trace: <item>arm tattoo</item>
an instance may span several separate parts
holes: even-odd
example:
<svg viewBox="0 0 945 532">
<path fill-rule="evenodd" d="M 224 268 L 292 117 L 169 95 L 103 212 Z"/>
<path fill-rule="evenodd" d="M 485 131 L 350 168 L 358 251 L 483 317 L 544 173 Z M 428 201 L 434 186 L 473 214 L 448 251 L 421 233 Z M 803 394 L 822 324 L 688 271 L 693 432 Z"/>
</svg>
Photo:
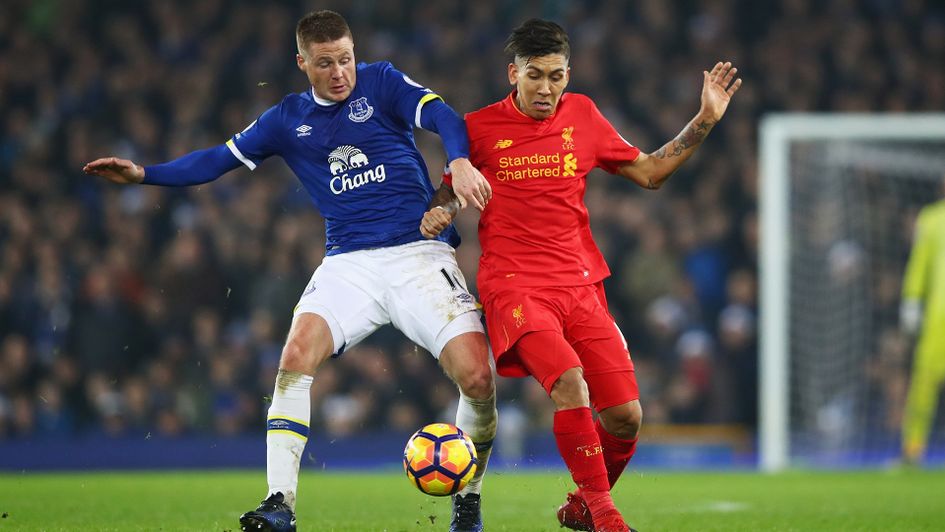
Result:
<svg viewBox="0 0 945 532">
<path fill-rule="evenodd" d="M 712 126 L 709 122 L 703 121 L 698 122 L 700 123 L 688 125 L 674 140 L 660 148 L 655 154 L 656 158 L 664 159 L 670 157 L 679 156 L 685 150 L 697 146 L 702 143 Z"/>
<path fill-rule="evenodd" d="M 450 186 L 443 182 L 440 187 L 435 193 L 429 206 L 431 208 L 441 208 L 453 217 L 455 217 L 459 210 L 460 204 L 457 197 Z"/>
</svg>

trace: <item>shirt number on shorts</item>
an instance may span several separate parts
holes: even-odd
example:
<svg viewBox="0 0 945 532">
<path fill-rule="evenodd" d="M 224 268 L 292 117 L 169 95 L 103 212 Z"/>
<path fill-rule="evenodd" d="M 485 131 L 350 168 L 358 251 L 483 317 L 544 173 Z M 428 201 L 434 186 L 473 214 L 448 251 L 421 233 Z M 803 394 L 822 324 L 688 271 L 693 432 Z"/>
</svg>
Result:
<svg viewBox="0 0 945 532">
<path fill-rule="evenodd" d="M 463 286 L 455 276 L 449 273 L 442 267 L 440 271 L 443 276 L 449 285 L 451 289 L 456 290 L 456 289 L 465 290 Z"/>
</svg>

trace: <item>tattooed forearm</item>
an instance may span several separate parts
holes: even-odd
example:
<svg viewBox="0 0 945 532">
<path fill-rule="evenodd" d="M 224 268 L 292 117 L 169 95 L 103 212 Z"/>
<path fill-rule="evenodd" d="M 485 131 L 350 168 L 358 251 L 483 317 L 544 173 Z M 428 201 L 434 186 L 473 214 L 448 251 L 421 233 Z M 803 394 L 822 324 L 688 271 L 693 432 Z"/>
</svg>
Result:
<svg viewBox="0 0 945 532">
<path fill-rule="evenodd" d="M 706 121 L 700 121 L 697 123 L 691 123 L 672 141 L 662 147 L 654 154 L 657 158 L 664 159 L 681 155 L 686 149 L 695 147 L 701 144 L 711 129 L 713 124 Z"/>
<path fill-rule="evenodd" d="M 458 199 L 450 186 L 443 182 L 440 187 L 435 193 L 430 203 L 429 207 L 434 208 L 438 207 L 442 208 L 453 217 L 455 217 L 459 210 L 460 204 Z"/>
</svg>

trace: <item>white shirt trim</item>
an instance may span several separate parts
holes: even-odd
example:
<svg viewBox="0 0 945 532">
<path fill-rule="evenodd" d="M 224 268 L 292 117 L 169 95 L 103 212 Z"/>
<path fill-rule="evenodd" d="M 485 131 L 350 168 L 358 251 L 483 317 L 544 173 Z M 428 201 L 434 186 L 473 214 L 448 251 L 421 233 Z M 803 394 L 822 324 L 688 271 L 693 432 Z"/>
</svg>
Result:
<svg viewBox="0 0 945 532">
<path fill-rule="evenodd" d="M 618 133 L 618 137 L 620 137 L 622 141 L 630 147 L 636 147 L 628 141 Z"/>
<path fill-rule="evenodd" d="M 251 170 L 255 170 L 257 165 L 252 161 L 244 156 L 236 146 L 232 139 L 231 139 L 226 142 L 226 145 L 233 155 Z"/>
<path fill-rule="evenodd" d="M 428 90 L 428 93 L 423 96 L 418 103 L 416 108 L 415 117 L 415 124 L 417 128 L 422 128 L 421 121 L 421 112 L 424 105 L 434 100 L 443 98 Z"/>
<path fill-rule="evenodd" d="M 316 104 L 321 106 L 326 107 L 337 105 L 337 102 L 336 102 L 318 97 L 314 90 L 314 87 L 311 87 L 311 93 Z"/>
</svg>

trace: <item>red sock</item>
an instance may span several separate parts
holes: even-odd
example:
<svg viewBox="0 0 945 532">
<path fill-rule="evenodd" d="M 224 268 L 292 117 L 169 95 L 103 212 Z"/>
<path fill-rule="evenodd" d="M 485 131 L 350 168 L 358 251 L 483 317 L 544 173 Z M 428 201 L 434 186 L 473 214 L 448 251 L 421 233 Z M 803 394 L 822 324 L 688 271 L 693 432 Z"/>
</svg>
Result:
<svg viewBox="0 0 945 532">
<path fill-rule="evenodd" d="M 612 488 L 622 473 L 635 452 L 637 439 L 628 440 L 619 438 L 606 431 L 598 418 L 595 428 L 602 446 L 604 460 L 610 488 Z"/>
<path fill-rule="evenodd" d="M 554 416 L 553 429 L 559 451 L 593 516 L 596 516 L 615 508 L 609 493 L 608 476 L 598 435 L 595 430 L 590 408 L 583 407 L 557 411 Z"/>
</svg>

